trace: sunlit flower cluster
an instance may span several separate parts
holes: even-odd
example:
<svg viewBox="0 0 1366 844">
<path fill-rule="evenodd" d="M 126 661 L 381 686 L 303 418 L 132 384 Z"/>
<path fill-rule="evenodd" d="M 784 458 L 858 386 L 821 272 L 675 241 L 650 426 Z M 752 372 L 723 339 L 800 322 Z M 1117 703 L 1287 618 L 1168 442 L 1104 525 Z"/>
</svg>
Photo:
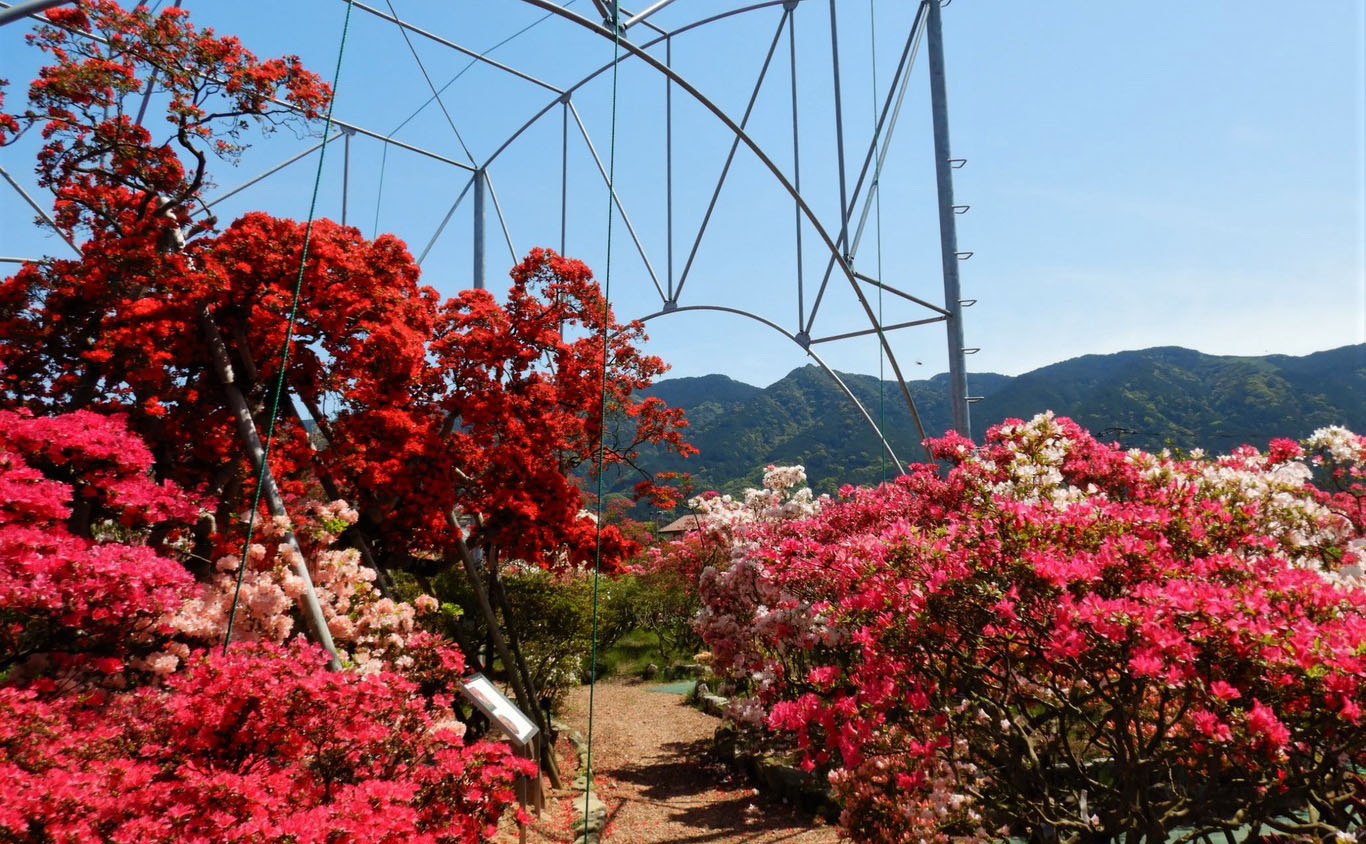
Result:
<svg viewBox="0 0 1366 844">
<path fill-rule="evenodd" d="M 816 497 L 806 485 L 806 474 L 803 466 L 781 466 L 769 465 L 763 476 L 761 489 L 747 488 L 739 500 L 730 495 L 711 494 L 694 497 L 688 503 L 703 526 L 709 529 L 726 529 L 754 522 L 804 518 L 813 515 L 829 500 L 827 496 Z"/>
<path fill-rule="evenodd" d="M 1265 452 L 1247 446 L 1220 457 L 1127 451 L 1101 444 L 1070 420 L 1048 414 L 995 427 L 980 446 L 952 434 L 929 445 L 950 471 L 924 464 L 882 488 L 842 490 L 842 498 L 801 519 L 742 517 L 728 523 L 729 552 L 702 573 L 699 628 L 719 670 L 738 691 L 731 715 L 794 737 L 808 766 L 828 773 L 845 805 L 842 823 L 856 841 L 939 842 L 1036 835 L 1046 826 L 1107 838 L 1138 823 L 1123 794 L 1143 791 L 1189 828 L 1221 821 L 1209 806 L 1237 807 L 1247 822 L 1300 812 L 1311 787 L 1320 839 L 1359 823 L 1366 785 L 1358 773 L 1366 763 L 1366 590 L 1361 589 L 1366 520 L 1362 438 L 1342 429 L 1322 429 L 1302 443 L 1276 439 Z M 1218 791 L 1187 793 L 1194 782 Z M 725 515 L 744 509 L 723 501 Z"/>
<path fill-rule="evenodd" d="M 262 522 L 258 541 L 249 548 L 247 569 L 238 588 L 240 558 L 232 554 L 218 559 L 211 581 L 200 585 L 197 593 L 165 621 L 187 641 L 170 646 L 168 653 L 172 658 L 187 654 L 192 643 L 223 642 L 236 594 L 236 614 L 233 618 L 232 640 L 284 642 L 295 632 L 294 610 L 301 604 L 306 583 L 296 570 L 295 552 L 284 539 L 291 529 L 303 545 L 314 590 L 341 658 L 363 671 L 379 670 L 387 659 L 402 669 L 407 658 L 401 653 L 419 610 L 435 610 L 435 598 L 419 596 L 416 605 L 385 598 L 374 584 L 377 573 L 362 564 L 357 550 L 332 548 L 339 534 L 356 520 L 356 512 L 343 501 L 307 504 L 303 522 L 297 527 L 281 516 Z M 163 654 L 157 663 L 159 670 L 174 670 L 174 663 Z"/>
</svg>

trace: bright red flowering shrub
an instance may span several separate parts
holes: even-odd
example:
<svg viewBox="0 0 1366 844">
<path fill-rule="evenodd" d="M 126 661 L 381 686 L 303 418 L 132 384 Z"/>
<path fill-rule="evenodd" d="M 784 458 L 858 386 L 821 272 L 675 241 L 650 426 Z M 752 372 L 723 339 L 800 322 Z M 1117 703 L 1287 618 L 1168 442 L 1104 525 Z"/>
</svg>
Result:
<svg viewBox="0 0 1366 844">
<path fill-rule="evenodd" d="M 954 436 L 934 443 L 935 454 L 955 464 L 945 476 L 928 464 L 880 488 L 853 490 L 806 522 L 761 522 L 738 532 L 735 562 L 703 573 L 701 630 L 722 669 L 753 694 L 735 709 L 799 740 L 806 764 L 828 772 L 844 805 L 843 824 L 857 841 L 894 842 L 1011 835 L 1068 841 L 1193 839 L 1248 827 L 1307 840 L 1326 840 L 1366 823 L 1366 592 L 1361 587 L 1362 528 L 1339 505 L 1359 508 L 1360 486 L 1335 500 L 1306 486 L 1310 473 L 1296 449 L 1274 446 L 1270 457 L 1248 448 L 1215 460 L 1127 453 L 1100 444 L 1068 420 L 1045 417 L 995 427 L 981 448 Z M 1359 479 L 1363 440 L 1350 436 L 1355 458 Z"/>
<path fill-rule="evenodd" d="M 312 646 L 236 645 L 228 655 L 201 655 L 164 685 L 128 693 L 71 695 L 49 705 L 24 688 L 0 687 L 0 786 L 7 796 L 0 808 L 1 836 L 10 841 L 277 842 L 476 842 L 489 840 L 503 811 L 514 802 L 513 777 L 529 768 L 502 744 L 466 747 L 443 699 L 421 696 L 412 682 L 392 673 L 360 675 L 324 671 L 325 656 Z"/>
<path fill-rule="evenodd" d="M 156 485 L 148 476 L 149 452 L 119 421 L 87 412 L 44 418 L 0 410 L 0 677 L 43 676 L 45 686 L 85 674 L 112 675 L 123 672 L 125 658 L 149 651 L 166 638 L 160 618 L 177 607 L 187 594 L 192 580 L 183 567 L 148 547 L 92 539 L 92 533 L 118 533 L 145 526 L 191 520 L 199 511 L 185 495 L 170 484 Z"/>
<path fill-rule="evenodd" d="M 491 559 L 518 557 L 551 567 L 581 563 L 597 537 L 571 472 L 590 457 L 608 418 L 608 462 L 628 460 L 643 441 L 664 442 L 683 452 L 681 414 L 634 394 L 664 369 L 659 359 L 639 354 L 640 326 L 617 324 L 585 266 L 540 250 L 516 269 L 506 306 L 481 290 L 440 305 L 400 241 L 315 221 L 271 466 L 292 515 L 267 520 L 244 551 L 241 516 L 255 484 L 221 382 L 231 380 L 264 433 L 305 234 L 301 223 L 250 213 L 219 233 L 212 217 L 195 218 L 211 157 L 234 158 L 245 129 L 318 116 L 331 92 L 292 57 L 260 62 L 232 38 L 194 29 L 183 11 L 85 0 L 50 12 L 30 41 L 51 56 L 20 112 L 0 115 L 0 144 L 40 126 L 39 182 L 53 193 L 57 228 L 78 244 L 79 258 L 31 263 L 0 283 L 0 786 L 20 798 L 0 806 L 0 841 L 477 841 L 490 836 L 519 766 L 498 746 L 466 746 L 446 693 L 466 668 L 461 653 L 414 627 L 416 614 L 437 604 L 429 595 L 409 606 L 381 593 L 361 548 L 387 570 L 444 568 L 460 530 Z M 284 532 L 295 533 L 346 673 L 323 674 L 319 655 L 294 637 L 301 578 Z M 141 125 L 124 110 L 145 89 L 166 109 Z M 608 566 L 634 548 L 617 530 L 606 529 L 602 545 Z M 238 598 L 234 651 L 218 657 L 229 609 Z M 213 349 L 221 342 L 232 378 L 223 379 Z"/>
<path fill-rule="evenodd" d="M 326 671 L 323 653 L 300 642 L 237 644 L 229 654 L 188 650 L 174 621 L 193 593 L 193 579 L 180 564 L 141 544 L 149 523 L 198 513 L 181 491 L 149 481 L 150 452 L 116 420 L 85 412 L 43 418 L 0 411 L 0 794 L 0 840 L 20 842 L 90 841 L 475 842 L 486 840 L 513 799 L 512 779 L 528 767 L 501 744 L 465 745 L 447 694 L 466 668 L 459 652 L 429 634 L 414 634 L 393 664 L 369 662 L 366 674 Z M 103 541 L 71 533 L 73 491 L 93 502 L 81 522 Z M 180 671 L 168 651 L 186 655 Z M 358 601 L 358 584 L 341 584 Z M 55 479 L 70 474 L 76 486 Z"/>
<path fill-rule="evenodd" d="M 68 236 L 80 226 L 95 231 L 158 231 L 187 211 L 206 181 L 209 156 L 232 158 L 241 150 L 241 132 L 252 125 L 268 130 L 281 123 L 296 122 L 321 114 L 331 96 L 330 88 L 292 56 L 260 61 L 236 39 L 193 27 L 185 10 L 173 6 L 155 12 L 142 3 L 128 11 L 112 0 L 86 0 L 47 11 L 48 24 L 38 26 L 28 40 L 53 59 L 30 85 L 27 109 L 0 119 L 0 143 L 9 143 L 20 133 L 38 125 L 44 140 L 38 163 L 39 184 L 54 191 L 57 223 Z M 155 76 L 158 91 L 166 95 L 165 122 L 153 120 L 141 125 L 125 109 L 138 103 L 149 76 Z M 158 138 L 145 126 L 158 127 L 166 133 Z"/>
</svg>

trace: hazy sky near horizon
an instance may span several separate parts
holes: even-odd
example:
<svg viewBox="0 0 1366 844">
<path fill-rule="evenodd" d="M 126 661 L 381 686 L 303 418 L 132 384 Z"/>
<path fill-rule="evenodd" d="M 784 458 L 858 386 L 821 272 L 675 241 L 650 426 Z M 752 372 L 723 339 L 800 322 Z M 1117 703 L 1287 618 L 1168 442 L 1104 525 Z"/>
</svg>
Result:
<svg viewBox="0 0 1366 844">
<path fill-rule="evenodd" d="M 1175 344 L 1217 354 L 1298 354 L 1366 341 L 1366 0 L 1316 0 L 1291 6 L 1266 0 L 1202 0 L 1178 5 L 1096 0 L 957 0 L 943 10 L 953 154 L 969 160 L 955 175 L 957 199 L 972 209 L 958 218 L 964 295 L 978 300 L 965 317 L 970 370 L 1015 374 L 1078 355 Z M 336 116 L 458 160 L 484 161 L 532 114 L 549 111 L 489 166 L 513 250 L 489 206 L 489 287 L 496 290 L 514 252 L 560 244 L 560 165 L 566 123 L 557 95 L 492 69 L 418 35 L 411 36 L 427 74 L 438 87 L 457 76 L 436 108 L 413 54 L 393 24 L 354 10 Z M 667 225 L 663 80 L 638 61 L 627 61 L 618 81 L 616 185 L 662 287 L 680 278 L 731 139 L 714 118 L 674 88 L 673 237 Z M 748 309 L 791 332 L 797 328 L 794 208 L 775 180 L 742 146 L 699 248 L 679 303 Z M 921 48 L 882 178 L 881 248 L 872 222 L 855 267 L 932 301 L 941 298 L 925 49 Z M 612 60 L 612 43 L 514 0 L 475 4 L 392 0 L 400 16 L 479 52 L 532 25 L 489 56 L 563 85 Z M 358 137 L 351 143 L 347 221 L 367 233 L 394 231 L 419 255 L 470 177 L 460 169 Z M 763 386 L 809 361 L 800 347 L 758 322 L 714 311 L 696 311 L 650 321 L 651 346 L 681 377 L 716 372 Z M 851 186 L 872 135 L 874 92 L 884 96 L 916 4 L 898 0 L 837 0 L 847 161 Z M 828 2 L 804 0 L 795 9 L 802 189 L 824 226 L 839 228 Z M 184 0 L 195 21 L 235 34 L 261 57 L 293 52 L 330 79 L 346 6 L 338 0 L 218 3 Z M 782 14 L 773 6 L 674 37 L 674 67 L 738 121 Z M 566 250 L 605 276 L 608 193 L 570 115 Z M 791 74 L 784 34 L 747 126 L 785 173 L 792 176 Z M 222 220 L 255 208 L 301 219 L 307 212 L 317 155 L 290 166 L 219 206 Z M 636 318 L 659 310 L 661 299 L 619 216 L 612 230 L 612 298 L 619 315 Z M 448 296 L 470 283 L 471 202 L 467 195 L 424 261 L 424 280 Z M 65 255 L 61 242 L 30 227 L 31 210 L 0 184 L 0 255 Z M 945 369 L 944 334 L 938 325 L 895 331 L 891 341 L 907 378 L 923 378 Z M 220 190 L 248 179 L 312 144 L 285 130 L 254 145 L 237 169 L 216 167 Z M 0 31 L 0 78 L 10 79 L 8 106 L 17 107 L 38 63 L 19 22 Z M 572 96 L 605 167 L 611 130 L 609 73 Z M 847 283 L 836 277 L 823 298 L 815 336 L 860 330 L 868 325 Z M 816 347 L 835 369 L 878 374 L 875 340 L 865 337 Z M 810 224 L 803 226 L 804 307 L 809 313 L 827 256 Z M 341 216 L 342 144 L 328 146 L 320 214 Z M 678 0 L 654 18 L 667 29 L 738 4 Z M 0 152 L 0 163 L 32 192 L 32 137 Z M 883 297 L 886 322 L 928 316 L 908 303 Z"/>
</svg>

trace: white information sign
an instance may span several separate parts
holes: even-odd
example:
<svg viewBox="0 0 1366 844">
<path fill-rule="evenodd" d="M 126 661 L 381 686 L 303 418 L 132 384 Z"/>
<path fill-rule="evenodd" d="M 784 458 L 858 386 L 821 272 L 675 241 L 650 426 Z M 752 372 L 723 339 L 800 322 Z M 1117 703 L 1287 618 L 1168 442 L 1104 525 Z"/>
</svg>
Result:
<svg viewBox="0 0 1366 844">
<path fill-rule="evenodd" d="M 517 706 L 495 687 L 491 681 L 482 674 L 475 674 L 463 680 L 463 689 L 466 694 L 490 721 L 498 725 L 510 739 L 520 746 L 527 746 L 538 733 L 537 726 Z"/>
</svg>

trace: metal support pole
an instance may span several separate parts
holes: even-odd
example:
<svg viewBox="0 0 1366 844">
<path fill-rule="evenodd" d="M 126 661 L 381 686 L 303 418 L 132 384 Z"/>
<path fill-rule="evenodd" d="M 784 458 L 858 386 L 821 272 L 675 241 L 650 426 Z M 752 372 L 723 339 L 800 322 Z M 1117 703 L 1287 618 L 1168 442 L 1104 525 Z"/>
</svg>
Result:
<svg viewBox="0 0 1366 844">
<path fill-rule="evenodd" d="M 513 244 L 505 216 L 503 215 L 496 191 L 487 167 L 483 171 L 487 180 L 488 195 L 491 200 L 508 248 L 511 262 L 515 265 L 518 261 L 518 255 Z"/>
<path fill-rule="evenodd" d="M 797 63 L 795 43 L 795 15 L 788 14 L 787 19 L 788 28 L 793 148 L 793 180 L 795 193 L 801 194 L 800 170 L 799 121 L 797 74 Z M 809 332 L 805 324 L 804 253 L 802 245 L 802 216 L 800 206 L 794 203 L 797 299 L 798 314 L 796 339 L 798 343 L 804 346 L 809 343 Z"/>
<path fill-rule="evenodd" d="M 567 193 L 568 171 L 568 124 L 569 116 L 568 99 L 562 109 L 562 160 L 560 238 L 559 252 L 562 256 L 566 254 L 567 228 Z"/>
<path fill-rule="evenodd" d="M 837 16 L 835 0 L 830 0 L 830 15 L 836 139 L 840 198 L 840 224 L 839 247 L 843 254 L 847 254 L 848 244 L 848 224 L 850 213 L 847 202 L 847 193 L 842 108 L 842 92 L 838 46 Z"/>
<path fill-rule="evenodd" d="M 349 189 L 350 153 L 352 132 L 345 132 L 343 138 L 343 169 L 341 207 L 341 222 L 343 226 L 347 225 Z"/>
<path fill-rule="evenodd" d="M 0 12 L 0 27 L 15 20 L 32 15 L 36 15 L 47 10 L 63 4 L 74 2 L 74 0 L 30 0 L 30 2 L 20 3 Z"/>
<path fill-rule="evenodd" d="M 706 231 L 741 141 L 738 133 L 730 148 L 685 263 L 676 288 L 672 291 L 672 299 L 676 302 L 687 279 L 701 243 Z M 785 9 L 772 39 L 739 125 L 741 131 L 746 127 L 750 118 L 780 40 L 788 20 L 792 14 L 791 10 Z"/>
<path fill-rule="evenodd" d="M 475 172 L 473 183 L 474 190 L 473 197 L 473 289 L 485 290 L 485 194 L 484 171 L 481 169 Z"/>
<path fill-rule="evenodd" d="M 937 183 L 945 307 L 948 311 L 947 332 L 951 408 L 953 429 L 964 436 L 971 436 L 968 412 L 958 248 L 957 244 L 950 143 L 948 125 L 941 12 L 939 0 L 929 0 L 927 35 L 936 177 Z"/>
<path fill-rule="evenodd" d="M 429 241 L 418 257 L 416 263 L 420 266 L 441 235 L 466 194 L 470 190 L 477 178 L 477 174 L 466 183 Z"/>
<path fill-rule="evenodd" d="M 673 2 L 673 0 L 659 0 L 644 10 L 632 16 L 622 23 L 622 29 L 625 30 L 638 23 L 642 22 L 654 13 Z"/>
<path fill-rule="evenodd" d="M 208 210 L 225 200 L 317 151 L 327 143 L 334 141 L 346 130 L 343 131 L 315 144 L 295 155 L 227 191 L 218 195 L 213 198 L 202 203 L 202 209 L 194 213 L 208 213 Z"/>
<path fill-rule="evenodd" d="M 30 196 L 24 189 L 4 168 L 0 165 L 0 175 L 26 202 L 71 248 L 78 256 L 82 255 L 81 249 L 77 246 L 73 239 L 60 229 L 51 215 Z"/>
<path fill-rule="evenodd" d="M 674 301 L 674 271 L 673 212 L 674 208 L 673 197 L 673 172 L 672 117 L 673 113 L 672 102 L 673 84 L 672 79 L 666 77 L 665 103 L 666 111 L 665 129 L 666 181 L 666 232 L 667 254 L 667 282 L 668 296 L 666 301 Z M 665 61 L 667 66 L 672 67 L 672 39 L 668 37 L 665 41 Z"/>
</svg>

